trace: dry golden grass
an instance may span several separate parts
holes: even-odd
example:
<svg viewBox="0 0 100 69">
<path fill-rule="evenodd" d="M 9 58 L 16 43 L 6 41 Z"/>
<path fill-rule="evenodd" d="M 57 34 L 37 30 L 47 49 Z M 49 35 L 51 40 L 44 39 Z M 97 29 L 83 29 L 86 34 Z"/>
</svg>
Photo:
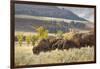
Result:
<svg viewBox="0 0 100 69">
<path fill-rule="evenodd" d="M 64 50 L 59 50 L 57 49 L 50 52 L 45 52 L 47 53 L 42 52 L 38 55 L 36 55 L 32 53 L 32 48 L 34 47 L 30 46 L 32 45 L 28 46 L 25 44 L 22 45 L 24 46 L 18 46 L 18 44 L 15 44 L 15 64 L 16 66 L 23 65 L 28 65 L 43 64 L 58 63 L 64 63 L 79 62 L 94 61 L 94 47 L 83 47 L 80 49 L 72 48 L 74 49 Z"/>
</svg>

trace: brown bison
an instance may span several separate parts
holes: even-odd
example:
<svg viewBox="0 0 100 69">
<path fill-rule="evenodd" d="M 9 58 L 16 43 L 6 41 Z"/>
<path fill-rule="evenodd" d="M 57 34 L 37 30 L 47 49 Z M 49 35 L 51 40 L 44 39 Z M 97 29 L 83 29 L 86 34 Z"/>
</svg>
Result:
<svg viewBox="0 0 100 69">
<path fill-rule="evenodd" d="M 79 33 L 75 34 L 72 40 L 73 41 L 76 43 L 79 48 L 82 47 L 88 46 L 92 46 L 95 45 L 95 36 L 93 32 L 88 32 L 90 33 Z"/>
<path fill-rule="evenodd" d="M 82 36 L 82 40 L 80 42 L 81 46 L 94 46 L 95 44 L 95 37 L 94 33 L 89 33 L 87 34 Z"/>
<path fill-rule="evenodd" d="M 42 51 L 45 52 L 50 50 L 50 44 L 48 40 L 44 39 L 42 39 L 36 47 L 33 47 L 33 52 L 34 54 L 38 54 Z"/>
<path fill-rule="evenodd" d="M 52 50 L 59 49 L 59 50 L 73 48 L 78 47 L 75 42 L 69 40 L 59 39 L 52 39 L 50 40 L 46 39 L 42 39 L 36 47 L 33 47 L 33 53 L 35 54 L 39 54 L 41 52 L 51 51 Z"/>
<path fill-rule="evenodd" d="M 33 47 L 33 53 L 35 54 L 39 54 L 40 52 L 44 52 L 53 50 L 58 49 L 60 50 L 72 48 L 79 48 L 87 46 L 94 46 L 95 44 L 95 37 L 93 33 L 76 33 L 73 38 L 74 39 L 68 40 L 66 40 L 62 38 L 63 39 L 59 38 L 60 39 L 55 38 L 49 39 L 51 38 L 47 39 L 43 39 L 39 42 L 37 46 Z"/>
</svg>

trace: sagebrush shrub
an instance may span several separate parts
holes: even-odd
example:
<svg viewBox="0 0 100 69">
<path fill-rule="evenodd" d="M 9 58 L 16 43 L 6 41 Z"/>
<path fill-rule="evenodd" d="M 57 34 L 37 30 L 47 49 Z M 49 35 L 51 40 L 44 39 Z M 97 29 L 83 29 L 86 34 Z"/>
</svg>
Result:
<svg viewBox="0 0 100 69">
<path fill-rule="evenodd" d="M 38 39 L 38 36 L 34 35 L 33 35 L 31 39 L 32 45 L 33 47 Z"/>
<path fill-rule="evenodd" d="M 68 40 L 74 39 L 73 38 L 75 34 L 74 32 L 71 32 L 63 34 L 63 39 Z"/>
<path fill-rule="evenodd" d="M 17 37 L 19 45 L 22 46 L 23 38 L 23 34 L 18 34 Z"/>
<path fill-rule="evenodd" d="M 48 29 L 47 31 L 44 27 L 40 26 L 40 27 L 36 29 L 37 33 L 37 37 L 38 36 L 40 40 L 48 38 Z"/>
<path fill-rule="evenodd" d="M 26 40 L 28 47 L 31 42 L 31 35 L 27 35 L 25 40 Z"/>
<path fill-rule="evenodd" d="M 63 38 L 63 31 L 60 30 L 56 32 L 58 33 L 56 34 L 57 38 Z"/>
</svg>

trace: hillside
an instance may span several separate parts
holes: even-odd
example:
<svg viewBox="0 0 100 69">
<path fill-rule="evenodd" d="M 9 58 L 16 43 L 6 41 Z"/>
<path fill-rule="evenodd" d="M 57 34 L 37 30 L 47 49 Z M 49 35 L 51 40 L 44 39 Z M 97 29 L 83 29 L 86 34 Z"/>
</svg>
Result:
<svg viewBox="0 0 100 69">
<path fill-rule="evenodd" d="M 84 21 L 86 20 L 82 18 L 73 13 L 73 12 L 63 8 L 59 8 L 56 6 L 50 6 L 36 5 L 32 5 L 20 4 L 16 4 L 15 7 L 15 14 L 22 14 L 26 15 L 39 16 L 52 17 L 57 18 L 61 18 L 75 20 L 80 20 Z"/>
<path fill-rule="evenodd" d="M 34 30 L 33 27 L 37 27 L 42 26 L 49 30 L 50 33 L 55 32 L 59 30 L 63 30 L 61 31 L 65 32 L 69 31 L 70 28 L 75 29 L 82 30 L 86 30 L 92 28 L 93 28 L 93 24 L 83 18 L 80 17 L 71 11 L 63 8 L 60 8 L 56 6 L 45 6 L 41 5 L 43 6 L 39 5 L 38 6 L 36 5 L 32 5 L 20 4 L 16 4 L 15 7 L 15 31 L 31 32 L 35 32 L 35 28 Z"/>
</svg>

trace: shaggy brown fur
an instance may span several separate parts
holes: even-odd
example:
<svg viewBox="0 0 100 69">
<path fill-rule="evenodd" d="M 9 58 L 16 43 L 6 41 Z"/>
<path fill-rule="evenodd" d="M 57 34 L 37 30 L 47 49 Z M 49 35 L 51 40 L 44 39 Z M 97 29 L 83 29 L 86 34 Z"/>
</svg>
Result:
<svg viewBox="0 0 100 69">
<path fill-rule="evenodd" d="M 74 35 L 73 39 L 69 40 L 59 39 L 55 38 L 49 39 L 42 39 L 36 47 L 33 47 L 33 53 L 35 54 L 39 54 L 40 52 L 44 52 L 53 50 L 58 49 L 60 50 L 72 48 L 79 48 L 87 46 L 94 46 L 95 44 L 95 38 L 93 33 L 83 33 L 85 34 L 81 33 L 78 33 Z"/>
<path fill-rule="evenodd" d="M 76 43 L 72 42 L 74 41 L 60 39 L 54 39 L 50 40 L 44 39 L 43 40 L 42 39 L 36 47 L 33 47 L 33 53 L 35 54 L 39 54 L 40 52 L 44 52 L 53 50 L 58 49 L 60 50 L 65 49 L 73 48 L 77 47 Z"/>
</svg>

